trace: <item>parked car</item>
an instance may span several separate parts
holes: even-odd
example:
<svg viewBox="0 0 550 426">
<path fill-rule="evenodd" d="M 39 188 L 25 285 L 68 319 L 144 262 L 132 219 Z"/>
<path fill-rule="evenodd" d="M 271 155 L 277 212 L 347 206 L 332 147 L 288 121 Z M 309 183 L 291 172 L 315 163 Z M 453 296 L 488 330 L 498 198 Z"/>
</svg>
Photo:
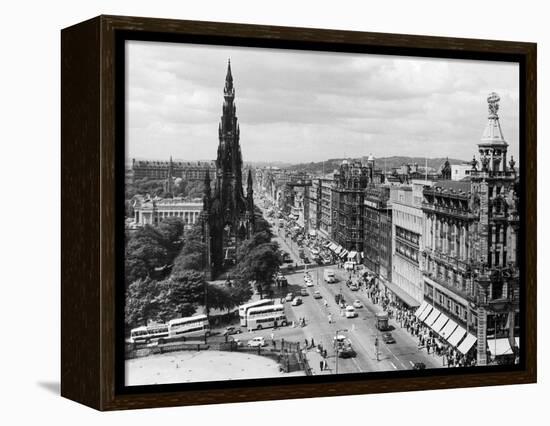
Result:
<svg viewBox="0 0 550 426">
<path fill-rule="evenodd" d="M 298 306 L 302 304 L 302 299 L 299 297 L 295 297 L 292 301 L 292 306 Z"/>
<path fill-rule="evenodd" d="M 359 286 L 355 283 L 352 283 L 349 288 L 350 288 L 351 291 L 357 291 L 359 290 Z"/>
<path fill-rule="evenodd" d="M 291 302 L 294 298 L 294 296 L 292 292 L 291 292 L 287 294 L 285 299 L 287 302 Z"/>
<path fill-rule="evenodd" d="M 359 301 L 358 299 L 353 302 L 353 307 L 356 308 L 362 308 L 363 306 L 360 300 Z"/>
<path fill-rule="evenodd" d="M 352 261 L 346 261 L 344 264 L 344 269 L 347 270 L 354 270 L 356 266 L 356 262 Z"/>
<path fill-rule="evenodd" d="M 356 312 L 354 307 L 350 305 L 347 305 L 345 309 L 345 317 L 348 318 L 354 318 L 358 316 L 358 315 Z"/>
<path fill-rule="evenodd" d="M 258 336 L 259 337 L 254 337 L 254 338 L 248 341 L 247 346 L 250 347 L 261 347 L 266 346 L 267 342 L 266 344 L 264 337 Z"/>
<path fill-rule="evenodd" d="M 422 370 L 426 368 L 426 365 L 424 363 L 420 362 L 417 362 L 413 364 L 413 369 L 418 370 Z"/>
<path fill-rule="evenodd" d="M 317 299 L 321 299 L 322 297 L 322 296 L 319 290 L 316 290 L 313 295 L 313 298 Z"/>
<path fill-rule="evenodd" d="M 231 326 L 230 326 L 226 328 L 222 334 L 223 335 L 230 335 L 243 333 L 241 332 L 243 331 L 239 328 Z"/>
<path fill-rule="evenodd" d="M 391 344 L 396 342 L 392 335 L 392 333 L 388 332 L 382 334 L 382 339 L 385 343 L 390 344 Z"/>
<path fill-rule="evenodd" d="M 302 288 L 300 291 L 301 296 L 308 296 L 309 293 L 308 292 L 305 288 Z"/>
<path fill-rule="evenodd" d="M 304 264 L 310 264 L 311 262 L 311 261 L 307 256 L 302 259 Z"/>
</svg>

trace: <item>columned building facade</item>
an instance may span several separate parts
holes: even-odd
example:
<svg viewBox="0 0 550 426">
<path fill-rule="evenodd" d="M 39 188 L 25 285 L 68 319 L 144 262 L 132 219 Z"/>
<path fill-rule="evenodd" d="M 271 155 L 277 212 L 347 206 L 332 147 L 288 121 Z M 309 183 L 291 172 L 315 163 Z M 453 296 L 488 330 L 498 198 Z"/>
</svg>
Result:
<svg viewBox="0 0 550 426">
<path fill-rule="evenodd" d="M 464 350 L 473 350 L 476 354 L 478 366 L 504 359 L 507 362 L 516 362 L 518 353 L 519 311 L 518 231 L 519 225 L 517 187 L 519 181 L 513 158 L 507 161 L 507 144 L 502 134 L 498 115 L 499 97 L 493 93 L 488 96 L 489 112 L 488 122 L 481 141 L 478 145 L 480 161 L 472 161 L 469 181 L 440 181 L 432 188 L 424 189 L 425 245 L 423 255 L 424 284 L 426 301 L 465 329 Z"/>
<path fill-rule="evenodd" d="M 133 205 L 134 217 L 134 223 L 138 226 L 151 225 L 156 226 L 165 219 L 173 217 L 179 218 L 186 226 L 191 226 L 198 222 L 201 214 L 203 205 L 200 199 L 192 200 L 181 198 L 162 198 L 146 199 L 142 197 L 135 197 Z"/>
</svg>

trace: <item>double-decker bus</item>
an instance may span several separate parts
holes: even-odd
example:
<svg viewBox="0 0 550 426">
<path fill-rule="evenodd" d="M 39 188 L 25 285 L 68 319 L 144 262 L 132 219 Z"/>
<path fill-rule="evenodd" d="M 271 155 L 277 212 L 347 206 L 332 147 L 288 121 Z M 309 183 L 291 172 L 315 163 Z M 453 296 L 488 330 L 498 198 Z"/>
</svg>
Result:
<svg viewBox="0 0 550 426">
<path fill-rule="evenodd" d="M 287 326 L 287 319 L 284 310 L 284 305 L 280 304 L 273 304 L 275 305 L 257 307 L 249 309 L 247 315 L 247 328 L 250 330 L 268 328 L 278 326 Z"/>
<path fill-rule="evenodd" d="M 256 301 L 245 304 L 239 306 L 239 310 L 240 324 L 243 327 L 247 325 L 247 314 L 248 310 L 252 308 L 270 305 L 274 305 L 274 301 L 271 299 L 262 299 L 257 301 Z"/>
<path fill-rule="evenodd" d="M 168 322 L 168 330 L 170 338 L 177 338 L 200 337 L 209 336 L 210 332 L 209 320 L 205 314 L 182 318 L 173 319 Z"/>
<path fill-rule="evenodd" d="M 163 338 L 168 337 L 169 333 L 169 328 L 168 324 L 160 323 L 152 323 L 146 326 L 143 326 L 132 329 L 130 333 L 130 337 L 129 341 L 132 343 L 147 343 Z"/>
</svg>

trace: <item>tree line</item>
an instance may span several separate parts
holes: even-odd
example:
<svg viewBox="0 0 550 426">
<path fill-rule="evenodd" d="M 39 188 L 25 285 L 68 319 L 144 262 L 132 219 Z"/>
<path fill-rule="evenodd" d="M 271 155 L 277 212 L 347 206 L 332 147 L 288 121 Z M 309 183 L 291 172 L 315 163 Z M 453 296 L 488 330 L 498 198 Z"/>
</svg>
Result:
<svg viewBox="0 0 550 426">
<path fill-rule="evenodd" d="M 261 297 L 268 293 L 274 274 L 282 263 L 277 242 L 271 242 L 272 234 L 269 224 L 261 215 L 260 211 L 256 209 L 256 229 L 252 238 L 243 242 L 238 248 L 236 256 L 236 264 L 221 277 L 229 279 L 222 285 L 205 281 L 203 260 L 204 246 L 200 224 L 186 231 L 180 218 L 168 218 L 155 227 L 147 225 L 129 235 L 126 242 L 125 273 L 126 296 L 125 315 L 127 329 L 146 324 L 148 320 L 164 322 L 174 318 L 193 315 L 201 305 L 207 314 L 213 309 L 230 311 L 251 298 L 254 284 Z"/>
</svg>

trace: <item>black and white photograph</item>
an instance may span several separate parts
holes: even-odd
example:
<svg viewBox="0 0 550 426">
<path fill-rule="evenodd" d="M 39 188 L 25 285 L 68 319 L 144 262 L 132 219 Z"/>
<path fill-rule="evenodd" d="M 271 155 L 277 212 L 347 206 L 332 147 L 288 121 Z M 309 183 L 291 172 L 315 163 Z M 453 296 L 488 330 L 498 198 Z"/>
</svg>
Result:
<svg viewBox="0 0 550 426">
<path fill-rule="evenodd" d="M 520 105 L 520 65 L 514 62 L 399 56 L 129 40 L 125 42 L 125 140 L 124 283 L 124 384 L 135 386 L 312 376 L 351 375 L 412 370 L 465 369 L 519 364 L 522 331 L 521 292 Z"/>
</svg>

